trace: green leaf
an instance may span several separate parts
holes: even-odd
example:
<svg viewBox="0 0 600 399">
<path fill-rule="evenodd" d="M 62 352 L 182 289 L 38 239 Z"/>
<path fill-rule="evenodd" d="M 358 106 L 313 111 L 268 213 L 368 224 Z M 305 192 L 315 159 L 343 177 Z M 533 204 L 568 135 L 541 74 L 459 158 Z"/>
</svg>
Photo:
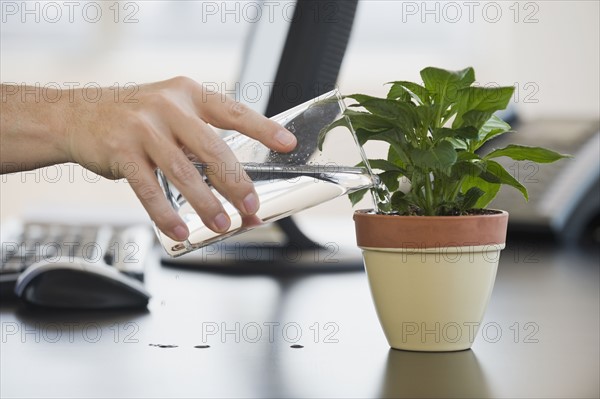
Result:
<svg viewBox="0 0 600 399">
<path fill-rule="evenodd" d="M 327 133 L 337 127 L 342 126 L 346 127 L 350 130 L 349 122 L 347 118 L 345 117 L 341 117 L 341 118 L 333 122 L 327 126 L 325 127 L 319 132 L 317 145 L 319 150 L 322 151 L 322 147 L 324 143 Z"/>
<path fill-rule="evenodd" d="M 388 150 L 387 160 L 404 169 L 407 162 L 410 162 L 403 151 L 404 158 L 399 154 L 395 147 L 390 145 L 389 149 Z"/>
<path fill-rule="evenodd" d="M 410 202 L 406 199 L 406 195 L 402 192 L 401 191 L 397 191 L 392 194 L 391 199 L 391 205 L 394 210 L 402 214 L 403 214 L 407 213 L 410 206 Z"/>
<path fill-rule="evenodd" d="M 363 95 L 357 94 L 345 96 L 356 100 L 359 104 L 352 105 L 363 107 L 375 117 L 387 119 L 387 125 L 391 124 L 401 130 L 405 135 L 414 136 L 414 130 L 418 123 L 419 119 L 415 111 L 415 107 L 406 103 L 393 100 L 384 99 Z M 352 124 L 356 127 L 353 117 L 350 115 Z M 376 121 L 376 119 L 367 120 L 367 122 Z M 362 114 L 359 118 L 363 118 Z"/>
<path fill-rule="evenodd" d="M 362 146 L 368 141 L 370 136 L 374 135 L 374 133 L 368 131 L 363 129 L 356 129 L 355 131 L 358 142 L 360 146 Z"/>
<path fill-rule="evenodd" d="M 456 138 L 447 138 L 443 140 L 450 142 L 452 144 L 456 151 L 458 151 L 467 150 L 467 146 L 466 142 L 462 139 Z"/>
<path fill-rule="evenodd" d="M 478 176 L 485 171 L 485 165 L 481 162 L 479 162 L 480 158 L 478 155 L 467 151 L 460 151 L 457 156 L 457 162 L 452 166 L 450 175 L 453 180 L 459 181 L 466 177 L 474 177 Z"/>
<path fill-rule="evenodd" d="M 441 128 L 437 128 L 433 130 L 433 137 L 436 141 L 445 138 L 453 138 L 474 139 L 478 137 L 478 130 L 470 125 L 466 127 L 458 128 L 459 129 Z"/>
<path fill-rule="evenodd" d="M 465 193 L 463 198 L 462 205 L 462 210 L 466 210 L 473 209 L 477 203 L 477 202 L 485 193 L 480 187 L 473 186 Z"/>
<path fill-rule="evenodd" d="M 462 88 L 468 87 L 472 85 L 475 81 L 475 72 L 473 68 L 472 67 L 468 67 L 464 69 L 456 72 L 455 72 L 460 78 L 458 84 L 459 87 Z"/>
<path fill-rule="evenodd" d="M 404 81 L 396 81 L 392 82 L 388 82 L 388 84 L 392 84 L 387 96 L 388 99 L 395 99 L 399 98 L 402 99 L 406 98 L 405 94 L 408 94 L 409 98 L 413 98 L 420 104 L 430 104 L 430 94 L 428 90 L 424 87 L 418 84 L 412 82 Z"/>
<path fill-rule="evenodd" d="M 511 126 L 498 117 L 494 115 L 481 127 L 479 133 L 479 139 L 481 144 L 482 144 L 497 136 L 507 132 L 511 131 Z"/>
<path fill-rule="evenodd" d="M 468 177 L 464 179 L 464 180 L 461 188 L 463 192 L 468 192 L 472 187 L 476 187 L 482 190 L 484 193 L 470 209 L 482 209 L 488 206 L 491 201 L 495 198 L 502 184 L 488 182 L 479 177 Z"/>
<path fill-rule="evenodd" d="M 385 171 L 394 171 L 402 173 L 406 172 L 402 168 L 393 163 L 383 159 L 369 159 L 368 162 L 372 169 L 379 169 Z"/>
<path fill-rule="evenodd" d="M 385 118 L 365 112 L 360 112 L 349 109 L 343 112 L 345 116 L 347 116 L 350 121 L 350 123 L 355 130 L 362 129 L 372 132 L 380 132 L 391 129 L 395 126 L 389 119 Z"/>
<path fill-rule="evenodd" d="M 358 191 L 347 194 L 351 202 L 352 206 L 355 206 L 364 196 L 369 190 L 370 189 L 363 189 Z"/>
<path fill-rule="evenodd" d="M 470 67 L 459 71 L 452 71 L 431 67 L 429 67 L 422 70 L 420 73 L 426 88 L 433 96 L 437 103 L 444 104 L 454 103 L 457 99 L 459 90 L 470 86 L 475 80 L 474 70 Z"/>
<path fill-rule="evenodd" d="M 449 173 L 449 169 L 457 161 L 457 154 L 452 144 L 447 141 L 442 141 L 430 150 L 424 150 L 417 148 L 411 148 L 410 153 L 411 157 L 415 166 L 425 171 L 433 171 L 437 170 L 442 171 L 445 173 Z"/>
<path fill-rule="evenodd" d="M 393 85 L 388 92 L 387 97 L 387 99 L 394 100 L 396 100 L 409 103 L 413 97 L 410 92 L 403 87 L 399 85 Z"/>
<path fill-rule="evenodd" d="M 526 200 L 528 200 L 528 196 L 527 189 L 510 174 L 503 166 L 496 162 L 491 160 L 486 160 L 485 163 L 486 167 L 486 171 L 479 176 L 490 183 L 499 183 L 511 186 L 519 190 L 523 195 Z"/>
<path fill-rule="evenodd" d="M 532 161 L 538 163 L 551 163 L 563 158 L 568 158 L 572 156 L 558 153 L 544 148 L 515 145 L 511 144 L 504 148 L 495 150 L 485 156 L 484 159 L 498 158 L 496 157 L 506 156 L 518 161 Z"/>
<path fill-rule="evenodd" d="M 389 119 L 395 119 L 399 117 L 410 118 L 414 118 L 413 107 L 405 103 L 393 100 L 379 98 L 360 94 L 346 95 L 345 97 L 354 99 L 359 104 L 354 104 L 350 106 L 359 106 L 363 107 L 373 114 Z"/>
<path fill-rule="evenodd" d="M 471 152 L 465 151 L 460 151 L 457 156 L 457 160 L 460 161 L 473 160 L 477 160 L 481 159 L 479 155 Z"/>
<path fill-rule="evenodd" d="M 374 133 L 361 129 L 356 131 L 357 138 L 361 147 L 368 141 L 382 141 L 388 143 L 395 150 L 399 157 L 405 165 L 410 163 L 410 160 L 406 152 L 409 149 L 406 145 L 406 141 L 401 133 L 399 133 L 394 130 L 390 130 L 378 133 Z"/>
<path fill-rule="evenodd" d="M 361 129 L 356 130 L 356 134 L 360 145 L 364 145 L 368 141 L 383 141 L 389 143 L 396 143 L 399 141 L 396 132 L 393 130 L 388 130 L 380 132 L 372 132 L 361 128 Z"/>
<path fill-rule="evenodd" d="M 461 98 L 464 99 L 466 107 L 465 112 L 469 110 L 475 110 L 495 112 L 506 108 L 513 94 L 514 90 L 514 86 L 498 87 L 483 87 L 473 86 L 461 90 Z"/>
<path fill-rule="evenodd" d="M 463 121 L 462 126 L 466 126 L 475 128 L 477 132 L 481 129 L 492 116 L 494 112 L 488 111 L 472 110 L 467 112 L 463 116 Z M 474 138 L 478 138 L 478 136 Z"/>
<path fill-rule="evenodd" d="M 459 96 L 456 117 L 451 127 L 455 128 L 463 125 L 463 115 L 470 111 L 474 110 L 488 112 L 492 113 L 506 108 L 511 98 L 514 91 L 514 86 L 504 87 L 480 87 L 474 86 L 459 90 L 458 95 Z"/>
<path fill-rule="evenodd" d="M 420 128 L 418 136 L 420 140 L 426 139 L 427 133 L 430 129 L 432 127 L 436 125 L 437 114 L 439 107 L 438 105 L 421 105 L 414 108 L 417 119 L 417 121 L 414 126 Z"/>
<path fill-rule="evenodd" d="M 450 176 L 455 179 L 459 180 L 464 177 L 476 177 L 482 174 L 485 170 L 485 166 L 480 162 L 473 162 L 470 160 L 458 160 L 452 167 Z"/>
<path fill-rule="evenodd" d="M 399 177 L 403 174 L 397 171 L 386 171 L 384 172 L 378 175 L 378 176 L 382 183 L 387 187 L 388 191 L 393 192 L 399 189 Z"/>
</svg>

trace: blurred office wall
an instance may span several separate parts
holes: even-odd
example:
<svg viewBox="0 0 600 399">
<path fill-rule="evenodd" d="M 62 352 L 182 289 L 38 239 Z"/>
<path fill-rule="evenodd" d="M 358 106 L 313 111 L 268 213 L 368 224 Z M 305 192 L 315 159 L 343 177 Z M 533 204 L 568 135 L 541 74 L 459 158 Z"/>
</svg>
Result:
<svg viewBox="0 0 600 399">
<path fill-rule="evenodd" d="M 515 85 L 517 91 L 512 106 L 525 118 L 549 116 L 598 116 L 600 96 L 599 66 L 600 32 L 600 1 L 486 1 L 482 2 L 428 1 L 361 1 L 354 32 L 340 84 L 345 89 L 385 93 L 381 82 L 410 78 L 418 80 L 418 71 L 423 67 L 432 65 L 456 69 L 473 66 L 477 72 L 478 81 L 483 84 Z"/>
<path fill-rule="evenodd" d="M 418 70 L 430 65 L 456 69 L 474 65 L 481 84 L 516 85 L 517 94 L 511 105 L 523 119 L 551 116 L 578 117 L 598 117 L 600 97 L 599 90 L 599 2 L 593 1 L 426 1 L 362 0 L 359 5 L 355 26 L 338 84 L 343 92 L 367 92 L 377 95 L 385 95 L 384 81 L 419 79 Z M 74 82 L 80 86 L 137 84 L 183 75 L 232 93 L 240 69 L 246 35 L 259 18 L 290 18 L 293 8 L 289 1 L 270 1 L 267 8 L 258 1 L 80 1 L 62 2 L 1 0 L 0 80 L 4 82 L 67 86 Z M 30 174 L 2 176 L 0 199 L 0 217 L 18 215 L 26 206 L 52 203 L 123 204 L 137 206 L 137 200 L 125 183 L 97 179 L 76 167 L 62 167 Z M 348 201 L 343 199 L 327 207 L 316 208 L 350 213 Z M 382 147 L 374 146 L 373 152 L 383 151 Z"/>
</svg>

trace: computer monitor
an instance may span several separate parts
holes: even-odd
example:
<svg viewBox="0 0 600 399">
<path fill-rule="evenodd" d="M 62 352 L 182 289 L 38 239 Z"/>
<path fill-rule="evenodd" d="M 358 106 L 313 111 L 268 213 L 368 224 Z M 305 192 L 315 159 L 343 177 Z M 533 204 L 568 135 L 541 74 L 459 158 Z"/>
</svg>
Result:
<svg viewBox="0 0 600 399">
<path fill-rule="evenodd" d="M 270 117 L 293 107 L 331 90 L 335 87 L 352 28 L 358 0 L 298 0 L 295 5 L 292 20 L 284 16 L 277 22 L 264 21 L 254 26 L 247 45 L 245 62 L 240 81 L 241 85 L 261 82 L 271 87 L 268 101 L 259 105 L 266 116 Z M 290 217 L 289 217 L 276 222 L 288 237 L 289 243 L 301 248 L 314 248 L 317 244 L 304 235 Z M 281 41 L 282 36 L 287 39 Z"/>
</svg>

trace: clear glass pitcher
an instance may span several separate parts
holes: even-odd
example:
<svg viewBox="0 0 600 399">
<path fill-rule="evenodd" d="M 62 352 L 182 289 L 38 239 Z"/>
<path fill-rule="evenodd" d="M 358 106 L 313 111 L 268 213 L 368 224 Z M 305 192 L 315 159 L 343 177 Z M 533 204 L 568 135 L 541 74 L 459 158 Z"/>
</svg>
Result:
<svg viewBox="0 0 600 399">
<path fill-rule="evenodd" d="M 353 130 L 342 126 L 335 128 L 328 133 L 322 146 L 322 150 L 318 149 L 318 137 L 322 129 L 342 116 L 345 106 L 338 91 L 334 90 L 271 118 L 294 134 L 297 139 L 297 147 L 291 153 L 277 153 L 255 140 L 237 132 L 229 134 L 223 138 L 235 154 L 239 162 L 237 166 L 244 169 L 253 182 L 260 201 L 260 208 L 252 222 L 244 221 L 235 207 L 210 185 L 207 174 L 214 173 L 216 165 L 195 163 L 197 169 L 231 218 L 231 226 L 226 233 L 218 233 L 210 230 L 178 190 L 158 168 L 156 173 L 161 187 L 170 203 L 187 225 L 190 235 L 185 242 L 174 241 L 155 227 L 159 240 L 168 254 L 176 257 L 263 224 L 275 221 L 340 196 L 377 185 L 377 178 L 371 171 Z M 365 167 L 353 166 L 362 163 Z"/>
</svg>

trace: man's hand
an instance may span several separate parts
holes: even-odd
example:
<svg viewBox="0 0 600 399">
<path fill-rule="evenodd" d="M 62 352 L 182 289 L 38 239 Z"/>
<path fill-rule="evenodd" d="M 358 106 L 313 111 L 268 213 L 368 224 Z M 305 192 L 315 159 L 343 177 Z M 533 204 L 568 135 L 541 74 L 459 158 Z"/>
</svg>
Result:
<svg viewBox="0 0 600 399">
<path fill-rule="evenodd" d="M 6 96 L 6 86 L 2 86 L 2 124 L 0 130 L 2 141 L 1 162 L 13 161 L 29 168 L 63 162 L 75 162 L 110 179 L 126 178 L 152 219 L 163 232 L 173 239 L 180 241 L 185 240 L 189 233 L 186 226 L 167 201 L 153 172 L 158 166 L 180 191 L 208 227 L 216 232 L 224 232 L 230 227 L 230 220 L 221 204 L 213 194 L 187 156 L 192 155 L 201 162 L 221 165 L 229 171 L 239 171 L 239 178 L 224 179 L 224 174 L 215 173 L 209 176 L 211 184 L 240 211 L 242 216 L 253 216 L 259 208 L 259 200 L 251 181 L 242 169 L 236 166 L 237 159 L 231 150 L 210 126 L 238 131 L 258 140 L 275 151 L 290 152 L 296 145 L 296 137 L 276 123 L 223 95 L 212 92 L 207 93 L 203 87 L 191 79 L 180 77 L 139 87 L 133 102 L 114 102 L 114 91 L 107 88 L 97 103 L 80 101 L 68 102 L 68 95 L 55 104 L 22 103 L 21 96 Z"/>
</svg>

